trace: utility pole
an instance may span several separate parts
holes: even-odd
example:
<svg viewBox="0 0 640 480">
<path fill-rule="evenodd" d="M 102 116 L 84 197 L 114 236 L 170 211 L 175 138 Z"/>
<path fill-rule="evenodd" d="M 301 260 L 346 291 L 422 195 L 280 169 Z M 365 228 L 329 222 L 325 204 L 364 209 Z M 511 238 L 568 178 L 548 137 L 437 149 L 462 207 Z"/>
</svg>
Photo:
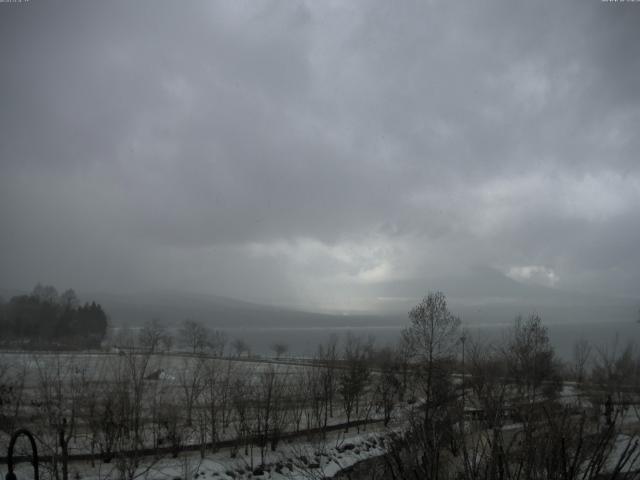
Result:
<svg viewBox="0 0 640 480">
<path fill-rule="evenodd" d="M 463 423 L 465 419 L 465 394 L 466 390 L 465 381 L 465 344 L 467 336 L 466 332 L 464 328 L 460 339 L 462 347 L 462 407 Z"/>
</svg>

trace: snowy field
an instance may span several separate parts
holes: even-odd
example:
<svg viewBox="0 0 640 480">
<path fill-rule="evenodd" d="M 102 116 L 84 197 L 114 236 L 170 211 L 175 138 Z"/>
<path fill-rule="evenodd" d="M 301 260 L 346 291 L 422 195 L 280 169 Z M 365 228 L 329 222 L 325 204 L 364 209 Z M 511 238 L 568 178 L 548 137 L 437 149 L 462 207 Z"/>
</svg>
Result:
<svg viewBox="0 0 640 480">
<path fill-rule="evenodd" d="M 401 429 L 407 422 L 405 414 L 421 406 L 420 399 L 411 406 L 397 403 L 390 428 L 382 426 L 380 409 L 373 388 L 377 374 L 373 374 L 358 401 L 358 408 L 348 416 L 337 388 L 333 390 L 331 415 L 319 405 L 313 389 L 318 387 L 318 375 L 324 367 L 234 359 L 205 359 L 179 355 L 49 354 L 2 353 L 0 357 L 0 374 L 21 386 L 17 414 L 11 419 L 7 404 L 0 405 L 3 420 L 10 419 L 15 423 L 0 434 L 0 451 L 4 454 L 8 441 L 7 431 L 27 427 L 38 437 L 40 455 L 57 455 L 55 428 L 63 416 L 75 415 L 73 437 L 69 442 L 69 478 L 93 480 L 136 478 L 152 480 L 205 478 L 220 479 L 312 479 L 331 478 L 342 470 L 363 461 L 385 454 L 384 443 L 392 429 Z M 120 434 L 121 443 L 111 445 L 113 456 L 107 460 L 103 456 L 109 424 L 104 422 L 108 412 L 103 405 L 120 390 L 126 403 L 112 403 L 110 408 L 126 408 L 139 415 L 141 444 L 131 444 L 131 430 Z M 638 411 L 630 405 L 621 415 L 621 429 L 607 464 L 613 469 L 630 441 L 637 441 Z M 569 407 L 588 409 L 592 406 L 575 383 L 566 382 L 561 388 L 559 401 Z M 141 450 L 156 449 L 154 454 L 136 454 L 133 460 L 116 452 L 130 451 L 132 447 Z M 348 429 L 335 428 L 348 420 L 375 422 Z M 17 467 L 18 478 L 29 478 L 31 466 L 23 462 Z M 323 437 L 317 430 L 323 416 L 330 431 Z M 503 426 L 505 431 L 516 432 L 522 426 L 512 421 Z M 48 462 L 42 462 L 42 478 L 52 478 Z M 139 389 L 139 411 L 134 408 L 131 393 Z M 97 455 L 93 461 L 77 458 L 90 453 Z M 265 397 L 274 402 L 270 411 L 265 410 Z M 279 429 L 279 438 L 272 442 L 273 429 Z M 25 454 L 23 440 L 17 454 Z M 130 424 L 138 420 L 124 416 Z"/>
<path fill-rule="evenodd" d="M 10 403 L 2 406 L 2 419 L 13 422 L 11 426 L 4 425 L 0 434 L 0 449 L 5 452 L 9 438 L 6 432 L 28 427 L 37 437 L 41 456 L 60 455 L 57 439 L 61 423 L 65 425 L 72 478 L 100 479 L 125 477 L 148 478 L 186 478 L 185 474 L 219 478 L 259 477 L 257 465 L 264 465 L 266 478 L 306 478 L 300 475 L 327 476 L 362 459 L 382 453 L 379 440 L 360 437 L 358 431 L 375 428 L 373 424 L 351 427 L 348 434 L 341 433 L 347 421 L 374 422 L 382 416 L 373 404 L 374 395 L 370 389 L 363 390 L 354 412 L 347 416 L 334 383 L 331 398 L 320 404 L 317 396 L 321 367 L 240 359 L 217 359 L 175 355 L 51 354 L 3 353 L 0 358 L 4 379 L 13 382 L 16 409 L 12 418 Z M 308 439 L 311 433 L 317 437 L 319 428 L 335 429 L 322 444 Z M 136 455 L 140 461 L 132 463 L 117 452 L 145 452 Z M 79 461 L 78 456 L 96 454 L 95 462 Z M 16 453 L 24 455 L 24 443 Z M 132 428 L 134 424 L 140 424 L 136 434 Z M 218 445 L 216 453 L 212 453 L 212 444 Z M 199 449 L 207 452 L 202 458 Z"/>
</svg>

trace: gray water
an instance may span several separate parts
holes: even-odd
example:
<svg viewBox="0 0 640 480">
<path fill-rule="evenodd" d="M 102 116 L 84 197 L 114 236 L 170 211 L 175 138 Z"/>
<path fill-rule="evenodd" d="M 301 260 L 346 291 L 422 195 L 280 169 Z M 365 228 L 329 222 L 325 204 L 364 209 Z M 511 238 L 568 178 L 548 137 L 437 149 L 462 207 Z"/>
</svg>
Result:
<svg viewBox="0 0 640 480">
<path fill-rule="evenodd" d="M 236 338 L 240 338 L 246 341 L 252 349 L 252 353 L 260 355 L 272 355 L 270 347 L 276 342 L 286 343 L 289 348 L 289 354 L 297 356 L 309 356 L 315 352 L 318 345 L 329 340 L 332 335 L 336 335 L 341 342 L 348 333 L 363 337 L 373 336 L 377 346 L 393 345 L 399 340 L 403 326 L 362 326 L 352 327 L 346 327 L 255 328 L 227 328 L 219 329 L 226 333 L 230 341 Z M 574 344 L 579 340 L 585 339 L 596 349 L 605 349 L 609 351 L 623 348 L 630 342 L 640 343 L 640 324 L 632 322 L 612 322 L 608 323 L 571 323 L 547 325 L 550 340 L 560 358 L 567 360 L 571 358 Z M 471 337 L 489 342 L 501 340 L 513 324 L 484 324 L 464 326 Z"/>
</svg>

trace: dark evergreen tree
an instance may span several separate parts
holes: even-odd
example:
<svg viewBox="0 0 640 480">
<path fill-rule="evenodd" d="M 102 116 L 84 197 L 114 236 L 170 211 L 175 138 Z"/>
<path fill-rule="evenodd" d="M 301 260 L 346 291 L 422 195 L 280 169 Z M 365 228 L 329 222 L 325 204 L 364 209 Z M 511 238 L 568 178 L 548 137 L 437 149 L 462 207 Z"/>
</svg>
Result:
<svg viewBox="0 0 640 480">
<path fill-rule="evenodd" d="M 79 305 L 74 291 L 70 289 L 59 296 L 55 287 L 37 284 L 31 294 L 15 296 L 6 304 L 0 304 L 0 341 L 6 344 L 15 344 L 35 348 L 97 348 L 106 335 L 107 325 L 107 316 L 102 307 L 94 302 Z"/>
</svg>

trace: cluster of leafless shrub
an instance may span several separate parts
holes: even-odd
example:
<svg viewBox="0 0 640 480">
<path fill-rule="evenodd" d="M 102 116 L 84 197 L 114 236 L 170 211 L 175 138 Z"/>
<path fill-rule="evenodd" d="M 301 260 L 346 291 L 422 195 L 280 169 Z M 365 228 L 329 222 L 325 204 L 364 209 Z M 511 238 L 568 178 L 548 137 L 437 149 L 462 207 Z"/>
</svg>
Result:
<svg viewBox="0 0 640 480">
<path fill-rule="evenodd" d="M 337 337 L 319 347 L 316 356 L 302 364 L 261 362 L 201 353 L 197 348 L 195 354 L 158 354 L 157 346 L 162 340 L 162 329 L 153 335 L 146 331 L 146 349 L 122 347 L 117 354 L 7 354 L 0 356 L 0 431 L 4 450 L 9 435 L 17 428 L 26 427 L 35 434 L 50 477 L 67 480 L 70 476 L 70 461 L 74 458 L 90 459 L 96 464 L 107 465 L 122 478 L 133 478 L 163 456 L 177 456 L 183 449 L 200 450 L 203 455 L 222 446 L 228 447 L 231 457 L 243 452 L 250 459 L 264 463 L 269 451 L 274 451 L 285 436 L 302 433 L 322 439 L 330 428 L 349 428 L 351 423 L 359 428 L 383 409 L 388 423 L 395 400 L 394 395 L 381 381 L 395 376 L 389 371 L 384 375 L 373 375 L 376 353 L 372 342 L 349 335 L 340 349 Z"/>
<path fill-rule="evenodd" d="M 413 385 L 421 406 L 407 411 L 409 428 L 393 436 L 388 445 L 390 453 L 384 466 L 384 478 L 459 479 L 561 479 L 640 478 L 635 471 L 639 469 L 638 431 L 640 396 L 640 356 L 632 344 L 620 352 L 593 348 L 583 340 L 576 343 L 573 362 L 564 364 L 557 359 L 541 320 L 537 315 L 517 319 L 501 341 L 488 343 L 473 339 L 461 329 L 459 320 L 449 312 L 444 295 L 438 293 L 429 295 L 410 313 L 411 325 L 405 332 L 405 339 L 413 361 Z"/>
<path fill-rule="evenodd" d="M 134 340 L 123 336 L 118 341 L 122 347 L 117 354 L 74 355 L 10 354 L 0 356 L 0 437 L 5 444 L 9 434 L 20 426 L 30 428 L 37 438 L 49 477 L 66 480 L 70 477 L 70 460 L 79 456 L 117 472 L 119 478 L 131 479 L 163 456 L 176 456 L 184 449 L 199 450 L 202 455 L 226 446 L 231 456 L 262 464 L 286 437 L 298 434 L 322 443 L 331 429 L 365 428 L 373 420 L 385 428 L 387 457 L 376 465 L 383 467 L 382 478 L 467 479 L 564 479 L 629 478 L 640 456 L 635 427 L 640 421 L 640 356 L 632 345 L 622 350 L 597 350 L 582 340 L 576 343 L 573 361 L 563 364 L 556 357 L 540 317 L 518 318 L 500 343 L 471 338 L 449 310 L 443 294 L 431 294 L 410 312 L 410 323 L 396 347 L 375 348 L 373 340 L 349 335 L 339 341 L 336 336 L 319 346 L 313 359 L 255 362 L 241 356 L 246 347 L 243 341 L 233 348 L 235 355 L 224 357 L 226 337 L 208 331 L 196 322 L 185 322 L 179 334 L 183 353 L 162 353 L 172 349 L 170 337 L 158 322 L 148 322 Z M 273 349 L 278 360 L 287 350 L 280 345 Z"/>
</svg>

